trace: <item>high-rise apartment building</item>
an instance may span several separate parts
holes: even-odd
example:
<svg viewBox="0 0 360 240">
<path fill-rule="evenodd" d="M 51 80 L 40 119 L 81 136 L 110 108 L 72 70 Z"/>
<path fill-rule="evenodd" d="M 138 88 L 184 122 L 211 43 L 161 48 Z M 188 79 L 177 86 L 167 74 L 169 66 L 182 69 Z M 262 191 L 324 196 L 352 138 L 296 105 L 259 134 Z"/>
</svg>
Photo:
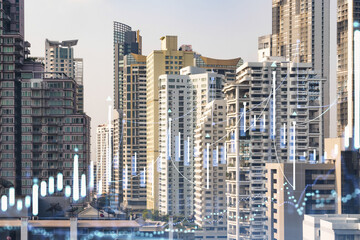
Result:
<svg viewBox="0 0 360 240">
<path fill-rule="evenodd" d="M 272 55 L 272 36 L 271 34 L 269 35 L 262 36 L 258 38 L 258 61 L 260 62 L 266 60 L 266 58 L 271 57 Z"/>
<path fill-rule="evenodd" d="M 24 63 L 25 55 L 25 48 L 29 46 L 28 42 L 24 42 L 24 0 L 14 1 L 16 0 L 6 0 L 1 2 L 0 8 L 1 12 L 0 21 L 0 40 L 2 45 L 0 55 L 2 60 L 1 64 L 0 79 L 0 93 L 1 127 L 0 136 L 2 141 L 1 148 L 0 159 L 5 160 L 9 163 L 8 176 L 3 176 L 14 184 L 17 195 L 21 195 L 22 189 L 22 181 L 21 177 L 22 173 L 21 158 L 21 73 L 21 69 Z"/>
<path fill-rule="evenodd" d="M 266 177 L 267 181 L 266 186 L 267 191 L 266 195 L 267 203 L 262 207 L 266 207 L 268 239 L 273 240 L 273 239 L 284 240 L 290 239 L 295 240 L 303 240 L 302 223 L 304 219 L 304 214 L 333 214 L 337 213 L 335 204 L 336 200 L 333 194 L 335 190 L 335 167 L 334 162 L 319 164 L 315 164 L 296 162 L 295 167 L 296 171 L 295 176 L 295 191 L 292 186 L 294 178 L 293 173 L 294 167 L 293 163 L 266 163 Z"/>
<path fill-rule="evenodd" d="M 77 45 L 78 40 L 71 40 L 59 42 L 57 41 L 51 41 L 46 38 L 45 45 L 45 72 L 49 73 L 58 72 L 65 73 L 69 78 L 74 78 L 75 74 L 74 61 L 74 51 L 73 47 Z M 50 78 L 53 75 L 49 74 Z"/>
<path fill-rule="evenodd" d="M 225 86 L 224 91 L 227 101 L 227 173 L 228 239 L 236 240 L 245 238 L 258 239 L 267 239 L 266 232 L 266 220 L 265 209 L 262 205 L 265 200 L 265 163 L 272 162 L 311 161 L 315 162 L 320 161 L 323 149 L 321 108 L 322 104 L 322 90 L 323 80 L 315 77 L 310 63 L 295 63 L 284 61 L 275 63 L 270 61 L 268 62 L 254 62 L 246 63 L 237 70 L 237 79 L 235 83 Z M 315 119 L 310 122 L 309 119 Z"/>
<path fill-rule="evenodd" d="M 104 124 L 97 127 L 96 138 L 96 154 L 97 158 L 95 162 L 95 170 L 94 175 L 96 183 L 96 189 L 95 191 L 97 195 L 105 194 L 110 195 L 111 193 L 111 186 L 113 178 L 107 178 L 112 172 L 112 167 L 113 163 L 111 158 L 113 149 L 112 145 L 113 143 L 113 126 L 109 126 L 108 124 Z"/>
<path fill-rule="evenodd" d="M 124 114 L 123 141 L 123 166 L 127 167 L 129 173 L 126 182 L 126 188 L 123 189 L 123 202 L 124 208 L 133 210 L 132 212 L 146 209 L 146 136 L 146 56 L 130 53 L 124 57 L 124 85 L 123 89 L 124 97 L 124 103 L 123 110 Z"/>
<path fill-rule="evenodd" d="M 114 124 L 114 155 L 116 164 L 118 169 L 114 168 L 114 177 L 119 180 L 114 180 L 114 184 L 113 188 L 115 197 L 112 202 L 119 206 L 123 200 L 123 184 L 120 182 L 123 177 L 123 141 L 124 143 L 123 134 L 123 122 L 124 114 L 123 110 L 125 102 L 124 90 L 124 57 L 131 53 L 138 54 L 142 54 L 142 38 L 139 30 L 135 31 L 132 31 L 131 27 L 122 23 L 114 21 L 113 24 L 113 37 L 114 71 L 114 113 L 119 119 L 113 118 Z"/>
<path fill-rule="evenodd" d="M 73 78 L 69 78 L 64 74 L 57 74 L 50 78 L 46 78 L 46 73 L 41 73 L 40 77 L 36 72 L 32 74 L 33 69 L 29 69 L 24 64 L 21 82 L 21 102 L 22 106 L 21 111 L 21 159 L 23 168 L 22 173 L 23 184 L 22 189 L 22 194 L 30 194 L 32 186 L 32 179 L 47 180 L 51 176 L 55 178 L 59 173 L 63 173 L 64 185 L 73 186 L 74 155 L 78 154 L 78 161 L 79 177 L 84 173 L 87 177 L 87 183 L 89 180 L 88 167 L 90 163 L 90 118 L 84 113 L 77 113 L 76 104 L 76 94 L 77 84 Z"/>
<path fill-rule="evenodd" d="M 224 85 L 224 79 L 223 75 L 207 72 L 203 68 L 187 67 L 181 70 L 181 75 L 161 75 L 159 78 L 159 130 L 158 134 L 159 148 L 159 159 L 150 163 L 154 170 L 150 172 L 151 180 L 147 185 L 155 185 L 154 177 L 158 171 L 159 176 L 159 210 L 161 214 L 168 215 L 189 216 L 193 215 L 194 201 L 193 197 L 194 191 L 194 164 L 193 160 L 194 148 L 194 137 L 197 124 L 208 103 L 214 100 L 223 98 L 222 89 Z"/>
<path fill-rule="evenodd" d="M 206 69 L 208 71 L 213 72 L 224 75 L 227 82 L 234 82 L 236 79 L 236 69 L 242 65 L 243 63 L 243 59 L 239 57 L 240 58 L 230 59 L 215 59 L 195 54 L 194 62 L 194 66 Z"/>
<path fill-rule="evenodd" d="M 351 138 L 354 136 L 356 130 L 354 129 L 355 125 L 356 107 L 360 101 L 358 98 L 358 94 L 354 94 L 356 90 L 358 75 L 356 65 L 360 61 L 356 59 L 355 44 L 356 44 L 355 37 L 355 32 L 360 31 L 360 23 L 359 8 L 360 0 L 337 0 L 337 54 L 338 58 L 337 71 L 337 92 L 338 98 L 337 107 L 337 132 L 338 138 L 349 134 Z M 349 132 L 345 133 L 346 126 Z"/>
<path fill-rule="evenodd" d="M 215 100 L 207 104 L 202 115 L 198 122 L 195 132 L 195 146 L 199 154 L 198 153 L 194 160 L 194 206 L 195 224 L 202 230 L 196 231 L 196 239 L 209 239 L 206 237 L 210 236 L 214 239 L 223 239 L 227 237 L 226 209 L 226 164 L 225 153 L 226 117 L 226 100 Z"/>
<path fill-rule="evenodd" d="M 76 92 L 77 104 L 77 112 L 80 113 L 84 112 L 84 97 L 83 74 L 83 58 L 74 58 L 74 48 L 77 44 L 78 40 L 69 40 L 60 42 L 56 41 L 51 41 L 46 38 L 45 45 L 45 60 L 44 58 L 45 66 L 46 78 L 56 77 L 56 73 L 64 73 L 67 77 L 75 79 L 77 83 L 78 88 Z"/>
<path fill-rule="evenodd" d="M 24 0 L 6 0 L 1 2 L 1 32 L 0 36 L 2 44 L 1 53 L 0 100 L 1 122 L 0 141 L 1 167 L 2 165 L 1 177 L 12 182 L 15 188 L 16 195 L 22 195 L 31 194 L 32 184 L 37 181 L 46 180 L 51 176 L 56 177 L 60 172 L 63 176 L 64 184 L 73 187 L 74 155 L 78 155 L 79 178 L 83 173 L 88 177 L 88 166 L 90 162 L 90 118 L 82 113 L 77 113 L 77 106 L 76 91 L 78 85 L 73 78 L 62 73 L 54 73 L 51 78 L 44 73 L 44 67 L 40 62 L 28 57 L 30 44 L 24 41 Z M 61 196 L 64 191 L 55 193 Z"/>
<path fill-rule="evenodd" d="M 131 27 L 125 24 L 118 22 L 114 21 L 113 30 L 113 34 L 114 40 L 113 38 L 114 52 L 114 109 L 122 109 L 123 105 L 123 85 L 124 63 L 124 56 L 131 53 L 140 54 L 142 53 L 142 38 L 139 31 L 132 31 Z"/>
<path fill-rule="evenodd" d="M 161 74 L 179 74 L 181 68 L 194 65 L 194 53 L 191 51 L 178 50 L 177 40 L 177 36 L 166 36 L 161 38 L 161 50 L 155 50 L 147 56 L 146 63 L 146 67 L 147 71 L 146 75 L 147 81 L 146 99 L 147 103 L 146 113 L 147 133 L 147 169 L 154 169 L 154 164 L 159 156 L 159 141 L 158 137 L 159 127 L 159 81 L 158 79 Z M 153 209 L 158 210 L 159 206 L 158 196 L 159 192 L 159 185 L 158 180 L 159 176 L 157 171 L 154 171 L 154 176 L 150 178 L 154 179 L 154 184 L 147 184 L 147 209 Z"/>
<path fill-rule="evenodd" d="M 122 144 L 124 132 L 123 131 L 123 121 L 120 117 L 119 110 L 115 109 L 113 111 L 113 118 L 112 122 L 113 128 L 113 137 L 112 141 L 113 141 L 112 145 L 113 149 L 112 166 L 112 175 L 111 173 L 112 181 L 111 188 L 110 203 L 113 209 L 119 209 L 123 200 L 123 164 L 122 159 L 120 155 L 122 152 Z"/>
<path fill-rule="evenodd" d="M 313 69 L 317 75 L 326 79 L 324 86 L 324 105 L 331 105 L 329 93 L 330 89 L 329 59 L 330 53 L 330 1 L 326 0 L 306 0 L 302 1 L 296 0 L 291 1 L 273 0 L 272 5 L 272 52 L 273 56 L 285 56 L 287 61 L 307 63 L 311 63 Z M 330 122 L 329 111 L 324 116 L 324 136 L 329 138 L 330 130 Z"/>
</svg>

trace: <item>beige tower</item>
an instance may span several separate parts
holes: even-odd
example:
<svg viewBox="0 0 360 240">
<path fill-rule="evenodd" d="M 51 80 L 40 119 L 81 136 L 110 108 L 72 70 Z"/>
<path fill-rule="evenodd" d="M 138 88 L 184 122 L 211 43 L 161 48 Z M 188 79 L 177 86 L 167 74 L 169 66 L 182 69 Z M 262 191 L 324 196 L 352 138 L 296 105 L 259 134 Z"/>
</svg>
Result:
<svg viewBox="0 0 360 240">
<path fill-rule="evenodd" d="M 191 51 L 179 51 L 177 48 L 177 36 L 166 36 L 161 38 L 161 50 L 154 50 L 146 59 L 146 66 L 147 70 L 146 75 L 146 98 L 147 104 L 146 108 L 147 134 L 147 169 L 155 169 L 155 163 L 158 157 L 158 152 L 159 140 L 156 133 L 158 133 L 159 128 L 158 91 L 159 93 L 158 84 L 158 77 L 162 74 L 179 74 L 180 69 L 187 66 L 193 66 L 194 62 L 194 53 Z M 151 180 L 153 180 L 155 184 L 147 184 L 147 209 L 158 209 L 158 175 L 156 171 L 153 171 L 154 175 Z"/>
<path fill-rule="evenodd" d="M 128 179 L 127 179 L 123 189 L 123 202 L 124 208 L 133 210 L 131 212 L 139 212 L 146 209 L 146 184 L 140 180 L 146 169 L 146 56 L 130 53 L 124 57 L 124 79 L 127 79 L 123 83 L 123 103 L 124 121 L 122 135 L 123 133 L 123 142 L 122 146 L 123 160 L 123 169 L 127 168 L 129 170 Z"/>
</svg>

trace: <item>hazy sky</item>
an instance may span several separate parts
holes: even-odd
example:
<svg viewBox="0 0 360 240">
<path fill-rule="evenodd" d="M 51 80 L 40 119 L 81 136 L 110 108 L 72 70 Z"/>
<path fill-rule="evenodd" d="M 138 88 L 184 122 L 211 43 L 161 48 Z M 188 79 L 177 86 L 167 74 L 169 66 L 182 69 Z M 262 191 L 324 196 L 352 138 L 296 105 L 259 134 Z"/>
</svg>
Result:
<svg viewBox="0 0 360 240">
<path fill-rule="evenodd" d="M 84 58 L 85 111 L 92 119 L 92 156 L 95 157 L 95 130 L 97 125 L 107 122 L 107 96 L 113 97 L 113 21 L 118 21 L 129 25 L 135 30 L 139 29 L 143 38 L 143 55 L 149 54 L 152 50 L 160 49 L 160 37 L 166 35 L 178 35 L 179 44 L 191 44 L 194 50 L 205 56 L 217 58 L 234 58 L 240 56 L 246 61 L 255 61 L 257 57 L 257 40 L 259 36 L 271 33 L 271 0 L 183 0 L 179 1 L 171 0 L 25 0 L 25 38 L 32 44 L 31 51 L 31 56 L 44 56 L 45 39 L 58 40 L 80 39 L 75 49 L 75 56 Z"/>
</svg>

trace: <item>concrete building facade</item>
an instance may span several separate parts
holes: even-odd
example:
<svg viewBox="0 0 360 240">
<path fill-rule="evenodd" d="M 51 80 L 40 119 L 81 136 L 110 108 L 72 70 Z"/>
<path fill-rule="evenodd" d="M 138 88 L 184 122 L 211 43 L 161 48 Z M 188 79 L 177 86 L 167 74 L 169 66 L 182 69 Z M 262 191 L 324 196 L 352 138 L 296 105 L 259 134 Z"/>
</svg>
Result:
<svg viewBox="0 0 360 240">
<path fill-rule="evenodd" d="M 358 7 L 360 1 L 356 0 L 337 0 L 337 54 L 338 58 L 337 71 L 337 93 L 338 97 L 337 108 L 337 137 L 345 137 L 346 134 L 350 134 L 350 138 L 354 136 L 354 130 L 355 106 L 359 101 L 358 96 L 354 94 L 356 85 L 356 68 L 355 61 L 359 61 L 355 57 L 355 43 L 354 39 L 356 31 L 360 30 L 359 26 L 360 18 L 357 12 L 359 11 Z M 345 133 L 345 128 L 347 127 L 349 133 Z"/>
<path fill-rule="evenodd" d="M 356 240 L 360 239 L 360 214 L 325 214 L 323 215 L 305 215 L 303 223 L 303 240 L 336 240 L 351 239 Z"/>
<path fill-rule="evenodd" d="M 324 86 L 324 105 L 330 105 L 330 61 L 330 1 L 324 0 L 287 1 L 277 0 L 272 0 L 272 52 L 273 56 L 285 56 L 287 61 L 295 62 L 310 63 L 313 69 L 317 75 L 325 79 Z M 329 113 L 326 112 L 324 120 L 324 137 L 330 137 L 330 120 Z M 330 111 L 334 109 L 333 107 Z"/>
<path fill-rule="evenodd" d="M 83 58 L 74 58 L 74 48 L 77 44 L 78 40 L 69 40 L 60 42 L 58 41 L 51 41 L 46 38 L 45 45 L 45 58 L 44 58 L 46 77 L 49 78 L 55 78 L 57 73 L 63 73 L 70 78 L 75 79 L 78 87 L 76 92 L 77 104 L 77 113 L 84 113 L 84 95 L 83 72 Z"/>
<path fill-rule="evenodd" d="M 304 214 L 336 214 L 336 207 L 335 205 L 336 199 L 332 194 L 335 189 L 335 167 L 334 163 L 318 164 L 313 164 L 297 162 L 295 165 L 296 172 L 295 177 L 295 191 L 293 188 L 294 179 L 293 172 L 294 163 L 266 163 L 266 177 L 267 181 L 266 186 L 267 191 L 266 194 L 267 202 L 266 206 L 267 226 L 269 240 L 286 240 L 288 239 L 299 240 L 303 239 L 302 223 L 304 218 Z M 320 198 L 329 200 L 321 204 L 316 203 L 321 199 Z M 293 204 L 288 203 L 293 201 Z"/>
<path fill-rule="evenodd" d="M 272 55 L 272 36 L 271 34 L 269 35 L 262 36 L 258 38 L 258 61 L 261 62 L 265 60 L 266 60 L 267 57 L 271 57 Z"/>
<path fill-rule="evenodd" d="M 159 101 L 159 159 L 160 163 L 159 168 L 155 168 L 159 174 L 159 209 L 161 214 L 169 215 L 192 216 L 194 209 L 193 197 L 194 191 L 194 161 L 192 156 L 194 156 L 194 137 L 197 124 L 208 103 L 214 100 L 223 98 L 222 90 L 224 82 L 224 76 L 215 73 L 211 73 L 199 68 L 192 67 L 188 67 L 181 70 L 181 75 L 162 75 L 158 78 L 160 82 Z"/>
<path fill-rule="evenodd" d="M 195 54 L 194 62 L 194 66 L 206 69 L 208 71 L 213 72 L 224 75 L 226 81 L 229 82 L 234 82 L 236 79 L 236 69 L 242 65 L 243 63 L 243 59 L 239 57 L 240 58 L 230 59 L 216 59 L 202 56 L 198 54 Z"/>
<path fill-rule="evenodd" d="M 159 76 L 163 74 L 179 74 L 181 68 L 194 65 L 194 53 L 191 51 L 183 51 L 178 50 L 177 36 L 166 36 L 161 38 L 161 50 L 155 50 L 148 55 L 146 61 L 146 81 L 147 85 L 146 90 L 146 98 L 147 106 L 146 110 L 147 134 L 147 157 L 147 169 L 156 169 L 153 162 L 156 162 L 159 156 L 159 141 L 158 137 L 159 127 Z M 159 194 L 159 181 L 158 183 L 159 176 L 157 171 L 153 171 L 155 175 L 148 180 L 154 180 L 154 184 L 147 184 L 147 209 L 152 209 L 159 210 L 159 202 L 158 198 Z"/>
<path fill-rule="evenodd" d="M 224 91 L 227 102 L 227 175 L 228 239 L 266 239 L 266 209 L 263 205 L 265 198 L 265 163 L 269 162 L 310 161 L 321 161 L 320 157 L 323 150 L 322 129 L 322 117 L 319 108 L 308 108 L 308 106 L 322 106 L 322 88 L 323 80 L 315 78 L 311 64 L 305 63 L 293 63 L 285 61 L 276 62 L 275 61 L 246 63 L 237 70 L 237 81 L 224 87 Z M 306 120 L 316 118 L 311 122 Z M 240 199 L 247 199 L 241 202 Z"/>
<path fill-rule="evenodd" d="M 196 235 L 196 239 L 207 239 L 210 235 L 214 239 L 223 239 L 227 237 L 226 224 L 226 161 L 224 153 L 225 143 L 225 138 L 223 137 L 226 133 L 226 100 L 215 100 L 207 104 L 202 115 L 198 122 L 195 132 L 195 147 L 198 153 L 194 160 L 194 177 L 195 181 L 194 192 L 194 205 L 195 223 L 201 230 L 197 231 Z"/>
<path fill-rule="evenodd" d="M 33 74 L 23 71 L 21 98 L 22 109 L 21 118 L 21 143 L 22 147 L 21 154 L 23 170 L 22 173 L 23 181 L 22 194 L 30 194 L 33 182 L 46 180 L 51 176 L 55 178 L 59 173 L 63 174 L 64 185 L 73 186 L 74 155 L 78 155 L 78 161 L 79 177 L 84 173 L 87 178 L 87 182 L 89 182 L 90 148 L 90 117 L 83 113 L 77 113 L 76 94 L 77 84 L 74 79 L 68 77 L 64 74 L 55 75 L 51 78 L 46 78 L 46 73 L 41 73 L 41 77 Z M 60 191 L 55 194 L 63 195 L 65 193 Z"/>
<path fill-rule="evenodd" d="M 146 56 L 131 53 L 124 57 L 124 87 L 123 91 L 124 95 L 124 104 L 123 109 L 124 115 L 123 142 L 123 166 L 127 166 L 129 172 L 126 189 L 123 189 L 123 206 L 134 211 L 141 211 L 146 209 L 146 126 Z"/>
<path fill-rule="evenodd" d="M 104 124 L 97 127 L 96 138 L 96 154 L 97 158 L 95 162 L 95 171 L 96 191 L 97 195 L 105 194 L 110 195 L 111 184 L 108 180 L 107 176 L 111 173 L 111 169 L 113 164 L 111 160 L 112 153 L 113 149 L 113 126 L 109 126 L 108 124 Z M 112 179 L 109 180 L 112 181 Z"/>
</svg>

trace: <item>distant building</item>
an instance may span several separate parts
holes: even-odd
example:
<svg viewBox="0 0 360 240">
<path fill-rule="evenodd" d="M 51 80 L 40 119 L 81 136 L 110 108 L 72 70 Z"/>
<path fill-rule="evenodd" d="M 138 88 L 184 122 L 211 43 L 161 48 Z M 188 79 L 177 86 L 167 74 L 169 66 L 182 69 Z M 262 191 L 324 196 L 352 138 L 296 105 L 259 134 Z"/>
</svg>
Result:
<svg viewBox="0 0 360 240">
<path fill-rule="evenodd" d="M 153 163 L 156 162 L 159 156 L 159 140 L 158 136 L 159 128 L 159 103 L 159 76 L 163 74 L 179 74 L 181 68 L 194 65 L 194 53 L 191 51 L 186 51 L 178 50 L 177 36 L 166 36 L 161 38 L 161 50 L 154 50 L 147 56 L 146 63 L 147 93 L 146 97 L 147 105 L 146 115 L 147 127 L 147 169 L 154 168 Z M 158 183 L 159 176 L 158 172 L 154 170 L 154 184 L 147 184 L 147 209 L 152 209 L 159 210 L 159 181 Z"/>
<path fill-rule="evenodd" d="M 323 215 L 305 215 L 303 223 L 303 240 L 345 240 L 350 239 L 355 240 L 360 239 L 360 214 L 325 214 Z"/>
<path fill-rule="evenodd" d="M 226 133 L 225 129 L 226 125 L 226 100 L 215 100 L 207 104 L 198 122 L 195 132 L 195 146 L 198 152 L 195 158 L 194 165 L 194 177 L 195 181 L 194 192 L 194 206 L 195 222 L 200 230 L 195 233 L 197 239 L 206 239 L 210 236 L 214 239 L 224 239 L 227 237 L 226 208 L 226 161 L 224 153 L 225 141 L 223 137 Z"/>
<path fill-rule="evenodd" d="M 60 72 L 64 73 L 70 78 L 75 78 L 74 57 L 74 51 L 73 47 L 77 45 L 78 40 L 71 40 L 59 42 L 57 41 L 51 41 L 46 38 L 45 45 L 45 72 L 54 73 Z M 49 74 L 49 78 L 53 75 Z"/>
<path fill-rule="evenodd" d="M 76 97 L 77 97 L 78 107 L 78 112 L 84 112 L 84 81 L 83 77 L 84 73 L 84 68 L 83 59 L 81 58 L 74 58 L 74 67 L 75 73 L 74 78 L 78 85 Z"/>
<path fill-rule="evenodd" d="M 226 81 L 229 82 L 234 82 L 236 78 L 236 69 L 242 65 L 243 63 L 243 59 L 239 57 L 240 58 L 230 59 L 215 59 L 206 57 L 196 54 L 195 53 L 194 64 L 197 68 L 198 67 L 206 69 L 208 71 L 213 72 L 224 75 Z"/>
<path fill-rule="evenodd" d="M 108 124 L 104 124 L 97 127 L 96 138 L 96 154 L 97 158 L 95 162 L 95 168 L 96 170 L 94 174 L 96 183 L 96 191 L 97 195 L 105 194 L 110 195 L 111 193 L 111 187 L 113 179 L 112 174 L 113 163 L 112 159 L 113 153 L 113 126 L 109 126 Z M 109 178 L 108 176 L 112 176 Z"/>
<path fill-rule="evenodd" d="M 124 104 L 129 104 L 125 101 L 126 97 L 124 94 L 124 85 L 127 80 L 124 79 L 125 68 L 124 61 L 125 56 L 132 53 L 137 54 L 142 54 L 142 37 L 139 30 L 133 32 L 131 27 L 122 23 L 114 21 L 113 24 L 113 46 L 114 68 L 114 115 L 113 120 L 115 136 L 114 139 L 114 156 L 115 158 L 114 163 L 117 167 L 113 169 L 114 182 L 112 187 L 114 193 L 112 202 L 113 206 L 117 205 L 119 207 L 123 200 L 123 186 L 122 182 L 123 176 L 123 141 L 124 143 L 123 133 Z"/>
<path fill-rule="evenodd" d="M 271 57 L 272 55 L 272 36 L 271 34 L 269 35 L 262 36 L 258 38 L 258 61 L 260 62 L 266 60 L 267 57 Z"/>
<path fill-rule="evenodd" d="M 83 73 L 83 58 L 74 58 L 74 48 L 77 44 L 78 40 L 71 40 L 59 42 L 46 39 L 45 44 L 45 60 L 44 58 L 46 77 L 51 78 L 55 77 L 57 73 L 64 73 L 67 77 L 75 79 L 78 87 L 76 91 L 77 105 L 77 112 L 80 113 L 84 112 L 84 96 Z M 38 61 L 42 61 L 41 57 Z"/>
<path fill-rule="evenodd" d="M 123 105 L 123 85 L 124 63 L 124 56 L 131 53 L 140 54 L 142 53 L 142 38 L 140 35 L 140 31 L 132 31 L 131 27 L 125 24 L 118 22 L 114 21 L 113 26 L 113 39 L 114 61 L 114 109 L 121 109 Z"/>
<path fill-rule="evenodd" d="M 337 213 L 335 203 L 337 198 L 331 194 L 335 189 L 335 167 L 334 163 L 318 164 L 311 164 L 298 162 L 295 164 L 296 174 L 295 191 L 293 188 L 293 182 L 294 178 L 293 173 L 293 163 L 266 163 L 266 177 L 267 181 L 266 186 L 267 191 L 266 196 L 267 201 L 266 205 L 267 227 L 269 240 L 285 240 L 289 239 L 296 240 L 303 240 L 302 222 L 304 218 L 304 214 L 332 214 Z M 326 199 L 322 204 L 320 202 L 321 199 Z"/>
<path fill-rule="evenodd" d="M 125 79 L 123 88 L 124 98 L 123 115 L 124 121 L 122 135 L 123 133 L 123 162 L 122 164 L 123 174 L 127 167 L 128 175 L 126 182 L 122 182 L 123 188 L 123 204 L 124 208 L 129 209 L 133 212 L 135 211 L 142 212 L 142 210 L 146 209 L 146 178 L 148 170 L 146 167 L 146 56 L 130 53 L 124 57 L 124 79 Z M 113 156 L 117 158 L 117 153 Z M 126 189 L 124 187 L 126 183 Z"/>
</svg>

